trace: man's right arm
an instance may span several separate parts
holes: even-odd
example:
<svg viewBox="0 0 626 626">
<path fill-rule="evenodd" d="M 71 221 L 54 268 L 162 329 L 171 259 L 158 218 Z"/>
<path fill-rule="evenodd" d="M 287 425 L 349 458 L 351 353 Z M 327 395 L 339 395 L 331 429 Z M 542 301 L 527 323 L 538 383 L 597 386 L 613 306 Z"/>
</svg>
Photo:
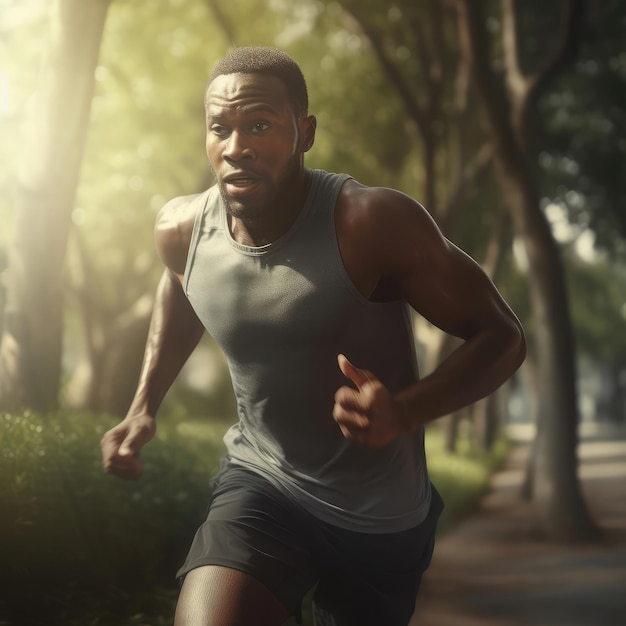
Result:
<svg viewBox="0 0 626 626">
<path fill-rule="evenodd" d="M 181 281 L 190 240 L 193 217 L 186 208 L 195 203 L 189 203 L 185 206 L 166 206 L 157 220 L 156 243 L 166 268 L 158 286 L 141 372 L 135 395 L 124 420 L 104 435 L 101 442 L 104 471 L 126 479 L 140 478 L 142 471 L 139 455 L 140 449 L 153 438 L 156 431 L 155 416 L 163 398 L 202 336 L 204 330 L 183 291 Z M 171 218 L 175 210 L 179 219 Z"/>
</svg>

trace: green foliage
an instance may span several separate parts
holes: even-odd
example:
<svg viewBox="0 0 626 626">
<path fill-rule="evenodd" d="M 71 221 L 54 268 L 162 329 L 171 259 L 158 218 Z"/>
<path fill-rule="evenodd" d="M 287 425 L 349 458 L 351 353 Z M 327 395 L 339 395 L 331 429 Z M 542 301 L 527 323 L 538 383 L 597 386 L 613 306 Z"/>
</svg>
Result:
<svg viewBox="0 0 626 626">
<path fill-rule="evenodd" d="M 99 438 L 115 422 L 108 417 L 85 414 L 39 416 L 28 413 L 21 415 L 0 414 L 0 578 L 3 590 L 0 606 L 0 624 L 107 626 L 115 624 L 171 624 L 172 606 L 176 596 L 174 573 L 183 560 L 193 531 L 202 517 L 207 501 L 209 476 L 214 472 L 222 449 L 218 432 L 199 443 L 179 435 L 175 429 L 161 423 L 157 439 L 143 452 L 144 476 L 140 482 L 125 482 L 105 475 L 100 465 Z"/>
<path fill-rule="evenodd" d="M 601 361 L 613 361 L 626 353 L 626 334 L 623 329 L 626 319 L 626 307 L 624 295 L 626 291 L 626 270 L 622 265 L 609 263 L 600 259 L 593 263 L 585 263 L 575 258 L 566 265 L 569 292 L 576 338 L 578 346 L 585 354 Z"/>
<path fill-rule="evenodd" d="M 426 434 L 426 445 L 428 469 L 430 479 L 442 496 L 446 505 L 438 527 L 439 533 L 448 530 L 464 516 L 473 510 L 482 495 L 487 492 L 489 479 L 493 472 L 500 468 L 510 449 L 510 443 L 501 436 L 489 452 L 476 450 L 467 434 L 459 437 L 456 453 L 445 452 L 443 434 L 440 428 L 430 427 Z"/>
<path fill-rule="evenodd" d="M 212 23 L 205 2 L 141 2 L 113 2 L 109 10 L 96 77 L 96 90 L 92 106 L 90 126 L 73 221 L 82 234 L 90 253 L 91 261 L 103 280 L 98 297 L 114 307 L 123 308 L 147 290 L 152 291 L 162 268 L 154 252 L 153 225 L 157 211 L 172 197 L 197 192 L 209 185 L 210 176 L 204 150 L 203 90 L 209 68 L 223 51 L 218 31 Z"/>
<path fill-rule="evenodd" d="M 626 57 L 623 44 L 623 32 L 625 17 L 624 4 L 618 0 L 607 0 L 601 3 L 589 3 L 586 7 L 585 30 L 578 61 L 540 102 L 540 124 L 537 145 L 540 150 L 539 161 L 543 193 L 567 209 L 572 222 L 594 230 L 598 247 L 623 255 L 626 232 L 626 125 Z"/>
</svg>

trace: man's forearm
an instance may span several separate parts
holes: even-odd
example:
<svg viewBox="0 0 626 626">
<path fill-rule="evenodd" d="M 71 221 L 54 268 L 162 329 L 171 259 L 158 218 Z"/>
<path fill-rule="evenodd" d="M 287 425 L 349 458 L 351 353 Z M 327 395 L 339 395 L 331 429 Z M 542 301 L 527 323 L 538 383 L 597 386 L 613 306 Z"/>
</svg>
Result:
<svg viewBox="0 0 626 626">
<path fill-rule="evenodd" d="M 498 332 L 485 331 L 476 335 L 460 346 L 429 375 L 414 385 L 397 394 L 396 398 L 404 407 L 409 429 L 422 426 L 439 417 L 449 414 L 490 394 L 506 381 L 523 362 L 525 355 L 525 342 L 523 332 L 519 326 L 512 322 L 509 327 L 505 326 Z"/>
<path fill-rule="evenodd" d="M 184 294 L 181 286 L 177 279 L 166 270 L 157 289 L 154 308 L 144 355 L 144 359 L 136 392 L 128 412 L 128 416 L 141 414 L 155 416 L 163 398 L 202 336 L 204 329 Z"/>
</svg>

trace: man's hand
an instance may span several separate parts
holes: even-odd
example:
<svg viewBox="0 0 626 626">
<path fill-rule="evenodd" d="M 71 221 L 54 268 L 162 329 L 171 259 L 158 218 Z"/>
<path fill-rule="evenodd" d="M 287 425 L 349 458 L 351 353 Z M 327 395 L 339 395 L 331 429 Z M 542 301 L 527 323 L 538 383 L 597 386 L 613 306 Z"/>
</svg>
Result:
<svg viewBox="0 0 626 626">
<path fill-rule="evenodd" d="M 139 450 L 152 439 L 156 431 L 156 424 L 153 417 L 146 415 L 139 415 L 126 418 L 119 424 L 107 432 L 100 441 L 104 471 L 127 480 L 136 480 L 142 476 L 142 467 L 139 458 Z"/>
<path fill-rule="evenodd" d="M 345 386 L 336 391 L 333 416 L 345 437 L 367 447 L 382 447 L 398 437 L 409 432 L 405 407 L 391 395 L 387 388 L 370 372 L 356 367 L 341 353 L 338 357 L 339 367 L 344 375 L 355 384 L 356 389 Z"/>
</svg>

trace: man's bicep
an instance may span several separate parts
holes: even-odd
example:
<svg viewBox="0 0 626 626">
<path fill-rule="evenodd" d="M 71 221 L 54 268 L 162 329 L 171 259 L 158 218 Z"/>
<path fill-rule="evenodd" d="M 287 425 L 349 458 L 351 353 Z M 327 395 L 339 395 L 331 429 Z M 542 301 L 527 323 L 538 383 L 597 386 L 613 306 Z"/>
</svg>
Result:
<svg viewBox="0 0 626 626">
<path fill-rule="evenodd" d="M 172 270 L 166 267 L 157 288 L 157 294 L 156 301 L 165 314 L 173 320 L 179 323 L 183 328 L 187 326 L 191 329 L 196 329 L 202 326 L 187 296 L 184 291 L 179 275 Z"/>
<path fill-rule="evenodd" d="M 448 333 L 463 338 L 467 338 L 480 330 L 503 320 L 510 315 L 510 311 L 494 285 L 481 267 L 467 254 L 437 233 L 420 254 L 413 256 L 413 262 L 404 272 L 401 281 L 403 292 L 409 304 L 421 315 L 433 324 Z"/>
<path fill-rule="evenodd" d="M 488 276 L 472 258 L 444 237 L 434 219 L 422 205 L 408 196 L 392 190 L 367 190 L 366 201 L 367 228 L 361 229 L 365 234 L 355 248 L 368 253 L 360 258 L 361 263 L 370 269 L 371 276 L 390 277 L 400 289 L 401 295 L 418 313 L 446 332 L 462 338 L 468 338 L 480 330 L 509 324 L 515 318 Z"/>
</svg>

